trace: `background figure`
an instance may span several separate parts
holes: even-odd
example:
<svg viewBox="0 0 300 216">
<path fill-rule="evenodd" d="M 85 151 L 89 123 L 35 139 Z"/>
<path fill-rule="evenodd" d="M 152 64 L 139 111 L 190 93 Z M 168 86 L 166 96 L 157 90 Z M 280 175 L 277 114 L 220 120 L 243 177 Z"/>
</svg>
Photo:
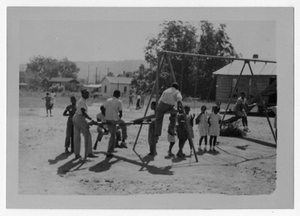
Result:
<svg viewBox="0 0 300 216">
<path fill-rule="evenodd" d="M 132 93 L 130 91 L 129 98 L 129 104 L 128 108 L 131 106 L 129 105 L 133 105 L 133 97 L 134 97 Z"/>
<path fill-rule="evenodd" d="M 143 92 L 141 95 L 140 103 L 140 107 L 144 107 L 145 95 Z"/>
<path fill-rule="evenodd" d="M 170 112 L 170 123 L 168 131 L 168 133 L 172 135 L 176 135 L 175 131 L 176 119 L 177 110 L 173 107 L 177 104 L 177 109 L 178 107 L 178 102 L 182 100 L 182 96 L 179 90 L 178 91 L 179 86 L 178 83 L 174 82 L 171 86 L 171 87 L 165 90 L 162 94 L 159 100 L 158 105 L 156 112 L 156 116 L 155 133 L 156 136 L 160 136 L 162 131 L 163 122 L 164 114 L 168 112 Z"/>
<path fill-rule="evenodd" d="M 56 99 L 56 93 L 52 90 L 50 94 L 51 99 L 52 109 L 53 109 Z"/>
<path fill-rule="evenodd" d="M 173 157 L 175 155 L 172 153 L 172 149 L 175 144 L 175 135 L 172 135 L 168 133 L 167 139 L 168 137 L 168 141 L 170 144 L 169 143 L 168 155 L 169 157 Z"/>
<path fill-rule="evenodd" d="M 247 108 L 256 106 L 257 104 L 255 103 L 251 105 L 249 105 L 246 98 L 245 99 L 246 93 L 242 91 L 240 94 L 240 96 L 237 100 L 235 107 L 236 112 L 236 116 L 237 116 L 242 118 L 242 122 L 244 129 L 244 131 L 249 131 L 247 117 L 246 110 Z"/>
<path fill-rule="evenodd" d="M 121 94 L 119 90 L 115 90 L 113 94 L 113 97 L 106 100 L 105 104 L 103 105 L 106 111 L 105 112 L 106 121 L 107 121 L 110 134 L 111 134 L 109 141 L 107 153 L 107 157 L 109 158 L 113 157 L 113 152 L 115 147 L 117 127 L 117 123 L 119 125 L 122 131 L 122 141 L 121 145 L 123 148 L 127 148 L 125 141 L 127 138 L 127 129 L 125 123 L 121 118 L 122 118 L 122 113 L 123 105 L 122 101 L 117 98 L 119 98 Z"/>
<path fill-rule="evenodd" d="M 136 110 L 140 109 L 141 107 L 140 108 L 140 103 L 141 97 L 139 93 L 138 92 L 136 106 Z"/>
<path fill-rule="evenodd" d="M 74 147 L 75 159 L 77 159 L 81 158 L 80 153 L 81 142 L 80 138 L 80 134 L 82 133 L 84 137 L 85 149 L 84 160 L 86 160 L 88 156 L 89 157 L 97 157 L 93 154 L 92 149 L 92 141 L 91 134 L 89 128 L 91 124 L 96 124 L 96 122 L 92 120 L 92 118 L 87 114 L 88 110 L 87 100 L 89 97 L 89 92 L 85 89 L 81 91 L 81 93 L 82 97 L 79 99 L 76 105 L 76 112 L 74 116 L 73 115 L 74 133 Z M 92 121 L 89 123 L 85 120 L 88 119 Z"/>
<path fill-rule="evenodd" d="M 203 139 L 204 139 L 205 144 L 204 151 L 206 151 L 208 130 L 208 115 L 206 111 L 207 108 L 204 104 L 201 108 L 201 112 L 196 119 L 196 124 L 198 125 L 198 129 L 200 137 L 199 144 L 199 151 L 202 151 L 201 146 Z"/>
<path fill-rule="evenodd" d="M 186 106 L 184 106 L 184 110 L 186 115 L 188 124 L 186 124 L 184 118 L 184 114 L 182 113 L 180 113 L 177 117 L 178 124 L 176 130 L 177 128 L 177 134 L 179 141 L 179 149 L 177 155 L 177 157 L 185 157 L 185 155 L 183 152 L 183 148 L 185 143 L 188 139 L 189 133 L 191 134 L 191 138 L 194 138 L 193 127 L 193 121 L 195 116 L 194 114 L 192 115 L 189 114 L 190 110 L 190 107 Z M 190 152 L 192 152 L 192 146 L 190 146 Z"/>
<path fill-rule="evenodd" d="M 51 98 L 49 94 L 50 93 L 46 93 L 46 96 L 41 99 L 45 100 L 46 113 L 47 115 L 46 116 L 48 117 L 48 111 L 49 111 L 51 118 L 52 116 L 51 110 L 52 110 Z"/>
<path fill-rule="evenodd" d="M 74 130 L 73 117 L 76 111 L 76 99 L 73 95 L 70 99 L 71 105 L 68 105 L 63 113 L 63 116 L 68 116 L 66 132 L 65 145 L 65 153 L 69 153 L 68 147 L 69 148 L 70 146 L 70 141 L 71 143 L 71 153 L 75 152 L 74 151 Z"/>
<path fill-rule="evenodd" d="M 213 107 L 213 111 L 209 116 L 208 123 L 209 127 L 210 143 L 210 151 L 216 151 L 215 148 L 217 140 L 217 138 L 220 134 L 220 129 L 221 117 L 218 113 L 220 109 L 219 107 L 215 106 Z"/>
</svg>

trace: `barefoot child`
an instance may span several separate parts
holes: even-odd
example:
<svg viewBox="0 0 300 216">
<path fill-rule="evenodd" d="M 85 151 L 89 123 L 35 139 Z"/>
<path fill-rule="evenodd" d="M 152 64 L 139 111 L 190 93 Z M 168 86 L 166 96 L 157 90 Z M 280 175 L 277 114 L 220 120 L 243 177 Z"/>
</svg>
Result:
<svg viewBox="0 0 300 216">
<path fill-rule="evenodd" d="M 198 124 L 198 128 L 200 137 L 199 144 L 199 151 L 202 151 L 201 145 L 202 143 L 203 138 L 205 143 L 204 151 L 206 151 L 207 142 L 208 128 L 208 115 L 206 111 L 207 109 L 205 105 L 204 104 L 201 108 L 201 112 L 196 119 L 196 124 Z"/>
<path fill-rule="evenodd" d="M 215 147 L 217 140 L 217 135 L 218 137 L 220 133 L 220 129 L 221 117 L 218 113 L 220 108 L 216 106 L 213 107 L 213 112 L 210 114 L 209 115 L 208 123 L 209 127 L 210 143 L 210 151 L 216 151 L 215 148 Z"/>
<path fill-rule="evenodd" d="M 76 111 L 76 99 L 73 95 L 70 99 L 71 105 L 68 105 L 63 113 L 63 116 L 68 116 L 66 133 L 65 144 L 65 153 L 69 153 L 68 147 L 69 148 L 70 146 L 70 140 L 71 142 L 71 153 L 75 152 L 74 151 L 74 138 L 73 121 L 72 119 Z"/>
<path fill-rule="evenodd" d="M 175 135 L 173 135 L 169 133 L 168 134 L 168 138 L 167 136 L 168 140 L 169 144 L 170 143 L 169 147 L 168 154 L 169 157 L 173 157 L 175 155 L 172 153 L 172 149 L 175 144 Z M 169 125 L 170 127 L 170 124 Z"/>
<path fill-rule="evenodd" d="M 51 117 L 52 117 L 52 113 L 51 112 L 53 104 L 51 102 L 51 98 L 49 94 L 50 93 L 46 93 L 46 96 L 42 98 L 44 100 L 45 98 L 46 113 L 48 118 L 48 110 L 49 112 Z"/>
<path fill-rule="evenodd" d="M 177 157 L 185 157 L 185 155 L 182 151 L 185 143 L 188 139 L 188 135 L 190 131 L 191 137 L 192 138 L 194 138 L 193 127 L 193 121 L 195 116 L 194 114 L 192 115 L 189 114 L 190 110 L 190 107 L 188 106 L 184 106 L 184 111 L 185 111 L 188 123 L 188 125 L 186 125 L 184 118 L 184 114 L 179 114 L 177 119 L 178 123 L 177 128 L 176 126 L 177 131 L 177 135 L 179 140 L 179 149 L 177 154 Z M 190 145 L 190 152 L 192 152 L 192 148 Z"/>
</svg>

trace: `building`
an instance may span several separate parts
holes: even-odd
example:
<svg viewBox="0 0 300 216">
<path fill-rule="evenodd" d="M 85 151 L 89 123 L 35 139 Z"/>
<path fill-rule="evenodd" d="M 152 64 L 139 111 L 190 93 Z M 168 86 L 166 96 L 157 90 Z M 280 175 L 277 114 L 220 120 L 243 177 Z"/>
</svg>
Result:
<svg viewBox="0 0 300 216">
<path fill-rule="evenodd" d="M 104 96 L 112 96 L 115 89 L 116 90 L 120 90 L 122 96 L 128 94 L 131 88 L 131 84 L 132 78 L 124 77 L 111 77 L 107 76 L 103 78 L 100 83 L 101 85 L 101 94 Z"/>
<path fill-rule="evenodd" d="M 120 74 L 116 77 L 124 77 L 133 78 L 133 72 L 127 72 L 123 71 L 123 74 Z"/>
<path fill-rule="evenodd" d="M 216 80 L 216 102 L 228 103 L 232 93 L 233 92 L 233 96 L 231 102 L 234 103 L 239 96 L 241 91 L 246 91 L 246 96 L 250 103 L 259 102 L 259 97 L 255 83 L 257 83 L 258 89 L 261 94 L 267 105 L 275 105 L 277 102 L 276 63 L 272 63 L 258 62 L 250 61 L 250 65 L 254 76 L 252 76 L 249 66 L 246 64 L 242 73 L 235 92 L 233 91 L 236 84 L 239 76 L 243 67 L 244 63 L 243 61 L 234 61 L 213 73 L 214 77 Z"/>
<path fill-rule="evenodd" d="M 68 82 L 69 83 L 73 86 L 70 88 L 75 88 L 75 85 L 80 83 L 78 82 L 80 81 L 75 80 L 77 79 L 69 78 L 58 77 L 55 77 L 51 78 L 44 78 L 41 82 L 44 89 L 45 90 L 47 91 L 51 86 L 57 85 L 61 86 L 61 85 L 65 86 Z"/>
</svg>

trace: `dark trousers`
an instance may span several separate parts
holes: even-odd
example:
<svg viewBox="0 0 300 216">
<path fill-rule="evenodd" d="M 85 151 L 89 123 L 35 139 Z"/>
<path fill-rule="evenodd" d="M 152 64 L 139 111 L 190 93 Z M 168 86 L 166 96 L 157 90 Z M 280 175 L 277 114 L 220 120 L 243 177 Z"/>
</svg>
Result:
<svg viewBox="0 0 300 216">
<path fill-rule="evenodd" d="M 150 152 L 152 154 L 156 154 L 156 146 L 158 139 L 157 135 L 156 137 L 155 134 L 155 122 L 151 122 L 149 125 L 148 136 L 148 140 Z"/>
<path fill-rule="evenodd" d="M 69 148 L 70 146 L 71 143 L 71 149 L 74 150 L 74 131 L 73 127 L 74 127 L 72 119 L 73 118 L 69 119 L 68 118 L 66 132 L 65 144 L 65 148 Z"/>
<path fill-rule="evenodd" d="M 176 118 L 176 110 L 175 110 L 173 105 L 170 105 L 165 103 L 161 101 L 157 107 L 155 125 L 155 134 L 156 136 L 160 136 L 162 131 L 164 114 L 167 112 L 171 112 L 170 115 L 171 113 L 169 120 L 170 118 L 170 125 L 169 123 L 168 133 L 172 134 L 171 135 L 175 134 Z"/>
</svg>

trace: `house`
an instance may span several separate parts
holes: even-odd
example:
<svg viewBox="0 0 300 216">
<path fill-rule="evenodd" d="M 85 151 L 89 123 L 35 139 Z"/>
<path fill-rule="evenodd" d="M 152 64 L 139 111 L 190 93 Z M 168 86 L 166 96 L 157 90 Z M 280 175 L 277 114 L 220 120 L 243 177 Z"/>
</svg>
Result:
<svg viewBox="0 0 300 216">
<path fill-rule="evenodd" d="M 54 77 L 52 78 L 44 78 L 41 82 L 44 89 L 47 90 L 52 86 L 57 85 L 61 86 L 61 85 L 65 86 L 68 83 L 72 84 L 72 88 L 75 88 L 75 85 L 80 83 L 77 80 L 73 78 Z"/>
<path fill-rule="evenodd" d="M 276 63 L 272 63 L 258 62 L 250 61 L 250 65 L 254 76 L 252 76 L 250 69 L 248 64 L 246 64 L 242 73 L 235 92 L 233 91 L 236 84 L 239 76 L 243 67 L 244 63 L 243 61 L 234 61 L 213 73 L 214 77 L 216 80 L 216 102 L 228 103 L 232 93 L 233 92 L 233 96 L 231 102 L 231 103 L 235 103 L 237 98 L 239 97 L 241 91 L 246 91 L 246 96 L 250 103 L 259 102 L 259 97 L 255 83 L 257 83 L 258 89 L 261 94 L 267 105 L 275 105 L 277 102 Z"/>
<path fill-rule="evenodd" d="M 124 77 L 111 77 L 107 76 L 103 78 L 100 83 L 101 85 L 101 94 L 104 96 L 112 96 L 114 91 L 115 90 L 119 90 L 121 91 L 121 95 L 128 94 L 128 93 L 131 88 L 131 84 L 132 78 Z"/>
</svg>

